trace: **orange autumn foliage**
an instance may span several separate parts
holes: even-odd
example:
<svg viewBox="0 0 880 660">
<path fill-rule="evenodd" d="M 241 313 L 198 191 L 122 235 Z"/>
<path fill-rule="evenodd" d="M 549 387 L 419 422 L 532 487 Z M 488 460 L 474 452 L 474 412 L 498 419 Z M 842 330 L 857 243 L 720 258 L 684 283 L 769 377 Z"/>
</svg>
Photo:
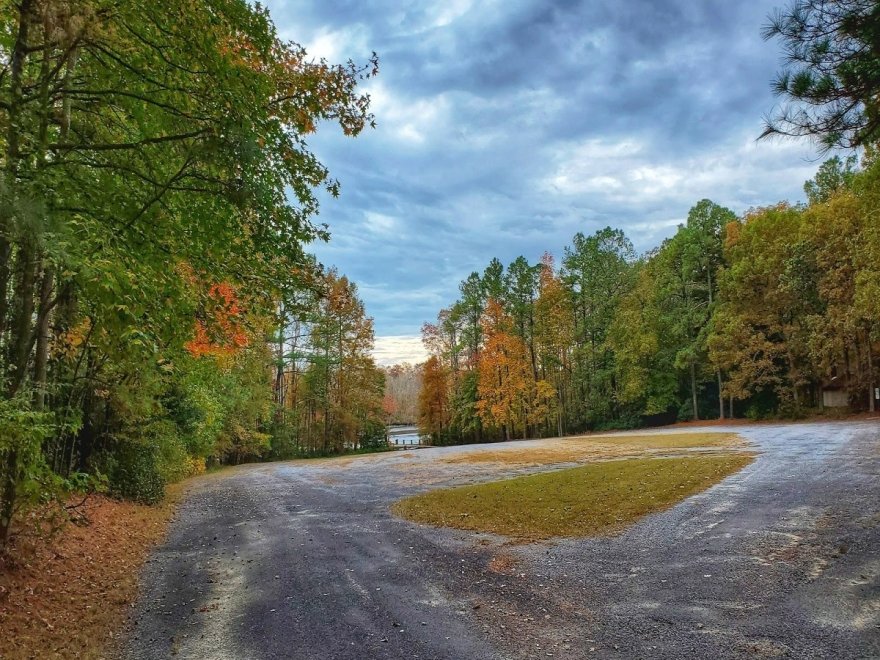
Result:
<svg viewBox="0 0 880 660">
<path fill-rule="evenodd" d="M 383 400 L 382 405 L 382 409 L 384 413 L 387 417 L 391 417 L 398 409 L 397 403 L 393 397 L 389 394 L 385 394 Z"/>
<path fill-rule="evenodd" d="M 447 402 L 449 384 L 446 371 L 437 356 L 431 356 L 424 365 L 422 373 L 422 385 L 419 395 L 419 427 L 422 434 L 429 435 L 436 440 L 438 439 L 448 423 L 449 412 Z"/>
<path fill-rule="evenodd" d="M 506 439 L 518 428 L 522 429 L 523 438 L 527 435 L 529 425 L 537 422 L 549 413 L 556 393 L 552 385 L 543 380 L 537 380 L 533 371 L 525 342 L 513 332 L 512 320 L 498 301 L 489 298 L 481 324 L 485 340 L 479 370 L 477 410 L 484 424 L 502 429 Z"/>
<path fill-rule="evenodd" d="M 196 357 L 210 356 L 215 357 L 228 357 L 249 345 L 249 337 L 243 325 L 243 314 L 238 298 L 232 285 L 224 282 L 212 285 L 208 292 L 209 308 L 205 310 L 204 319 L 197 318 L 194 323 L 194 338 L 185 344 L 186 350 Z"/>
</svg>

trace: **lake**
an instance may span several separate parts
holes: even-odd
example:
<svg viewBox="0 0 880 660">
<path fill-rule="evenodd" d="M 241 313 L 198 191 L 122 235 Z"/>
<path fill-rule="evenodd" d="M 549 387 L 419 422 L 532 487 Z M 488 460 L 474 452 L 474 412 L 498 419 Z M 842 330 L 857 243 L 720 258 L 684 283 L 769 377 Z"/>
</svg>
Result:
<svg viewBox="0 0 880 660">
<path fill-rule="evenodd" d="M 416 446 L 420 444 L 420 436 L 417 427 L 409 425 L 391 425 L 387 429 L 388 438 L 392 445 L 397 446 Z"/>
</svg>

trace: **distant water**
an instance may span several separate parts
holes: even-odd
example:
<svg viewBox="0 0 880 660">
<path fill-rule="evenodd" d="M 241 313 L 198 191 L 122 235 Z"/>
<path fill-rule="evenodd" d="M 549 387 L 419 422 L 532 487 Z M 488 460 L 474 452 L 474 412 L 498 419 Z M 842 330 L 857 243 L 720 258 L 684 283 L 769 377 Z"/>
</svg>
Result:
<svg viewBox="0 0 880 660">
<path fill-rule="evenodd" d="M 415 426 L 396 426 L 388 426 L 388 434 L 390 442 L 396 446 L 412 446 L 420 444 L 420 437 L 418 430 Z"/>
</svg>

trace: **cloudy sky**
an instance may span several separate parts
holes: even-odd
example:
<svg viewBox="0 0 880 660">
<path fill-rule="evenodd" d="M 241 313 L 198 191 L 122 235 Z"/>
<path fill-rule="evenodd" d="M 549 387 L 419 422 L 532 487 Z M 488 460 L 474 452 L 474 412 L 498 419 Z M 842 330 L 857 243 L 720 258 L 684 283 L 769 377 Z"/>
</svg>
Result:
<svg viewBox="0 0 880 660">
<path fill-rule="evenodd" d="M 313 247 L 321 263 L 334 266 L 357 282 L 369 314 L 375 318 L 379 361 L 420 360 L 419 326 L 457 298 L 457 284 L 473 270 L 481 271 L 494 255 L 506 264 L 521 254 L 535 263 L 545 250 L 560 255 L 575 232 L 590 233 L 607 225 L 624 229 L 639 251 L 649 250 L 674 231 L 694 203 L 705 196 L 740 213 L 751 206 L 802 198 L 802 184 L 818 167 L 816 151 L 805 143 L 757 141 L 763 118 L 776 104 L 769 83 L 780 64 L 778 43 L 761 41 L 760 29 L 779 0 L 596 0 L 573 2 L 542 0 L 471 1 L 269 0 L 268 5 L 282 36 L 302 43 L 314 57 L 365 62 L 374 49 L 380 56 L 381 75 L 367 84 L 378 126 L 352 141 L 329 129 L 312 137 L 309 144 L 343 186 L 340 200 L 325 200 L 319 220 L 330 224 L 331 242 Z"/>
</svg>

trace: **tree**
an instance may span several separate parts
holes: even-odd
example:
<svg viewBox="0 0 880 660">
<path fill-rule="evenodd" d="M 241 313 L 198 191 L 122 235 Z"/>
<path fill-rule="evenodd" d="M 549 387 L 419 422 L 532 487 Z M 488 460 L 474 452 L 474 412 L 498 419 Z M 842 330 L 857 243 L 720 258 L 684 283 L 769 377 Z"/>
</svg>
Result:
<svg viewBox="0 0 880 660">
<path fill-rule="evenodd" d="M 328 234 L 310 221 L 318 207 L 315 187 L 336 194 L 339 187 L 304 142 L 321 122 L 336 122 L 344 134 L 355 135 L 372 123 L 368 97 L 357 92 L 358 81 L 377 72 L 375 58 L 364 67 L 312 60 L 301 46 L 280 40 L 265 8 L 244 0 L 143 2 L 24 0 L 3 5 L 0 21 L 0 390 L 10 420 L 52 411 L 56 428 L 42 444 L 41 460 L 63 476 L 77 469 L 111 468 L 129 455 L 144 456 L 163 481 L 175 474 L 193 450 L 201 457 L 227 446 L 258 448 L 266 437 L 261 428 L 268 389 L 260 385 L 272 360 L 261 341 L 296 268 L 308 263 L 302 244 Z M 17 496 L 25 449 L 14 444 L 0 446 L 3 505 Z M 236 358 L 223 366 L 212 353 L 221 347 Z M 229 286 L 242 313 L 232 312 L 233 300 L 218 289 Z M 231 307 L 218 316 L 210 304 Z M 236 345 L 246 335 L 249 345 Z"/>
<path fill-rule="evenodd" d="M 504 279 L 504 289 L 503 293 L 506 306 L 513 319 L 515 332 L 528 347 L 530 360 L 535 379 L 537 377 L 537 359 L 535 347 L 535 303 L 538 293 L 538 279 L 540 267 L 531 266 L 525 258 L 520 256 L 511 263 Z"/>
<path fill-rule="evenodd" d="M 385 368 L 386 398 L 390 400 L 393 409 L 388 420 L 392 423 L 407 424 L 417 423 L 419 418 L 418 409 L 418 398 L 421 387 L 422 375 L 421 365 L 398 364 Z"/>
<path fill-rule="evenodd" d="M 446 371 L 437 356 L 431 356 L 424 365 L 421 389 L 419 395 L 419 429 L 421 434 L 429 437 L 436 443 L 442 439 L 443 433 L 448 424 L 448 387 Z"/>
<path fill-rule="evenodd" d="M 529 425 L 546 418 L 555 393 L 546 381 L 537 381 L 532 370 L 527 347 L 520 337 L 515 334 L 512 319 L 497 300 L 489 298 L 482 323 L 485 343 L 479 369 L 477 410 L 484 424 L 501 430 L 502 438 L 508 441 L 517 427 L 522 428 L 522 436 L 527 438 Z"/>
<path fill-rule="evenodd" d="M 607 227 L 588 237 L 578 232 L 574 237 L 572 246 L 566 248 L 562 264 L 562 278 L 571 293 L 575 320 L 574 372 L 575 402 L 576 408 L 572 412 L 577 424 L 581 428 L 612 416 L 614 399 L 613 390 L 613 356 L 605 345 L 606 336 L 620 298 L 628 291 L 632 283 L 632 265 L 635 260 L 635 253 L 632 244 L 622 231 Z"/>
<path fill-rule="evenodd" d="M 870 209 L 866 207 L 853 185 L 856 175 L 852 176 L 849 185 L 843 185 L 823 200 L 811 205 L 805 212 L 801 242 L 804 246 L 802 259 L 810 268 L 809 289 L 794 279 L 793 284 L 800 300 L 813 300 L 809 337 L 810 354 L 817 369 L 826 378 L 837 376 L 843 380 L 853 401 L 867 402 L 869 410 L 874 408 L 875 373 L 873 339 L 879 318 L 859 305 L 857 299 L 858 279 L 870 273 L 871 266 L 862 261 L 861 255 L 870 244 Z"/>
<path fill-rule="evenodd" d="M 674 321 L 665 309 L 658 283 L 663 280 L 656 272 L 660 267 L 657 259 L 649 256 L 646 262 L 639 265 L 634 288 L 621 299 L 610 328 L 607 342 L 615 356 L 615 366 L 618 382 L 617 397 L 620 402 L 627 405 L 637 405 L 640 413 L 644 415 L 662 414 L 678 405 L 679 380 L 675 365 L 676 349 L 670 340 L 673 335 L 670 326 Z"/>
<path fill-rule="evenodd" d="M 709 322 L 716 303 L 717 273 L 722 263 L 724 227 L 737 218 L 733 212 L 704 198 L 690 209 L 686 225 L 679 228 L 674 237 L 662 246 L 656 257 L 662 266 L 656 271 L 663 290 L 660 297 L 667 303 L 664 312 L 669 320 L 666 339 L 675 341 L 675 367 L 686 370 L 689 383 L 692 419 L 699 420 L 698 385 L 701 369 L 706 363 L 706 341 Z M 721 394 L 722 385 L 721 370 L 716 371 L 719 393 L 719 417 L 724 418 L 724 403 Z"/>
<path fill-rule="evenodd" d="M 642 415 L 664 414 L 675 408 L 680 416 L 699 420 L 701 391 L 708 386 L 711 371 L 706 344 L 717 302 L 718 273 L 723 264 L 723 239 L 726 225 L 737 218 L 732 211 L 704 198 L 690 209 L 686 224 L 679 226 L 675 234 L 643 259 L 637 269 L 635 284 L 621 299 L 609 330 L 607 344 L 614 354 L 618 386 L 616 394 L 620 403 L 636 405 Z M 724 418 L 721 370 L 715 369 L 719 398 L 719 417 Z"/>
<path fill-rule="evenodd" d="M 542 258 L 539 273 L 539 293 L 534 305 L 534 343 L 538 358 L 540 379 L 546 381 L 553 386 L 557 396 L 555 428 L 551 429 L 561 436 L 565 432 L 568 422 L 568 411 L 572 408 L 571 395 L 571 350 L 574 334 L 574 321 L 569 294 L 560 278 L 556 272 L 552 255 L 545 253 Z"/>
<path fill-rule="evenodd" d="M 481 319 L 484 311 L 486 300 L 486 288 L 478 273 L 472 272 L 459 286 L 461 297 L 460 301 L 455 304 L 454 315 L 463 320 L 462 339 L 465 349 L 465 357 L 468 367 L 473 368 L 477 366 L 479 362 L 482 339 Z"/>
<path fill-rule="evenodd" d="M 851 184 L 855 175 L 856 159 L 855 155 L 851 155 L 844 161 L 839 156 L 835 156 L 823 162 L 814 178 L 804 183 L 804 191 L 810 205 L 820 204 L 827 201 L 835 193 Z"/>
<path fill-rule="evenodd" d="M 774 84 L 775 93 L 785 98 L 785 102 L 767 122 L 761 137 L 780 135 L 812 138 L 826 149 L 837 147 L 853 148 L 868 145 L 880 139 L 880 5 L 874 0 L 793 0 L 787 7 L 771 16 L 763 34 L 766 39 L 779 38 L 782 43 L 785 65 Z"/>
<path fill-rule="evenodd" d="M 363 304 L 357 295 L 357 287 L 345 277 L 331 270 L 326 276 L 326 290 L 311 331 L 312 363 L 306 375 L 306 382 L 312 401 L 313 433 L 320 437 L 321 453 L 339 453 L 348 448 L 357 448 L 361 436 L 369 424 L 383 420 L 384 377 L 371 358 L 374 339 L 372 319 L 366 317 Z"/>
<path fill-rule="evenodd" d="M 812 364 L 809 358 L 809 316 L 814 313 L 812 297 L 802 295 L 810 278 L 809 262 L 792 255 L 791 239 L 800 235 L 804 219 L 802 210 L 782 204 L 757 210 L 747 215 L 743 223 L 728 226 L 726 242 L 726 267 L 721 276 L 720 301 L 708 342 L 711 362 L 730 374 L 724 390 L 732 397 L 741 400 L 768 387 L 789 410 L 798 410 L 803 404 L 801 391 L 814 377 Z"/>
</svg>

